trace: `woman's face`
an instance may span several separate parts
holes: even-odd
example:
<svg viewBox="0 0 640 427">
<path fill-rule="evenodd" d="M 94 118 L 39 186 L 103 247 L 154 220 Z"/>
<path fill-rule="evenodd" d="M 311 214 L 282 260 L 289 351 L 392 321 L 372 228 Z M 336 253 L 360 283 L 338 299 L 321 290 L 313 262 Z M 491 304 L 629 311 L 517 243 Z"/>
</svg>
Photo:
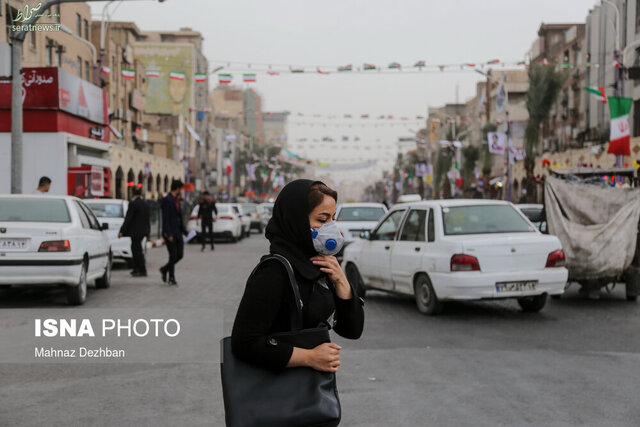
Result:
<svg viewBox="0 0 640 427">
<path fill-rule="evenodd" d="M 336 210 L 336 202 L 331 196 L 325 195 L 322 201 L 309 215 L 309 223 L 312 228 L 319 228 L 326 223 L 331 222 L 335 218 Z"/>
</svg>

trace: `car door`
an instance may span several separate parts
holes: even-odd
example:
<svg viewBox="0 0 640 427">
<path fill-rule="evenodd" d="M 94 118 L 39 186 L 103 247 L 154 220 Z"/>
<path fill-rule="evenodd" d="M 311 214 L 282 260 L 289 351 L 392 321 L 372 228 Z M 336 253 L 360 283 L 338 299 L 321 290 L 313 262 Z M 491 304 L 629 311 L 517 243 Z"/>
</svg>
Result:
<svg viewBox="0 0 640 427">
<path fill-rule="evenodd" d="M 421 269 L 423 257 L 426 249 L 426 226 L 428 214 L 427 209 L 411 209 L 408 214 L 392 250 L 391 259 L 391 274 L 395 291 L 407 294 L 413 294 L 413 277 L 415 272 Z"/>
<path fill-rule="evenodd" d="M 364 243 L 361 259 L 361 273 L 364 279 L 370 286 L 384 289 L 393 290 L 393 285 L 391 279 L 390 266 L 392 249 L 396 235 L 403 217 L 406 213 L 406 209 L 400 209 L 394 211 L 383 220 L 373 232 L 370 239 Z"/>
<path fill-rule="evenodd" d="M 82 213 L 84 213 L 86 219 L 89 223 L 89 228 L 84 229 L 86 237 L 88 253 L 90 258 L 88 273 L 89 276 L 96 274 L 97 275 L 101 273 L 106 265 L 107 255 L 108 250 L 105 250 L 105 237 L 101 228 L 100 224 L 93 213 L 84 203 L 77 201 L 75 202 Z"/>
</svg>

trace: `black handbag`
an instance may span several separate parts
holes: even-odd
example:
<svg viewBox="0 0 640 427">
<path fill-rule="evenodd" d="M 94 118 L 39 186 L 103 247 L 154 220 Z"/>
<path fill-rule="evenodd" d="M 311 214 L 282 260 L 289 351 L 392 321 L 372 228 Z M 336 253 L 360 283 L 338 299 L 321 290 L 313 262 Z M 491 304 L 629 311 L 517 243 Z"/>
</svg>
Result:
<svg viewBox="0 0 640 427">
<path fill-rule="evenodd" d="M 221 339 L 222 354 L 221 371 L 226 426 L 231 427 L 255 427 L 338 426 L 341 416 L 341 408 L 337 390 L 335 373 L 321 372 L 309 367 L 300 367 L 288 368 L 278 374 L 244 362 L 235 357 L 231 350 L 231 336 Z M 292 267 L 287 259 L 281 255 L 273 254 L 263 258 L 254 271 L 263 263 L 272 260 L 277 260 L 285 266 L 293 291 L 295 308 L 291 311 L 291 332 L 274 333 L 269 339 L 288 343 L 300 348 L 311 349 L 325 342 L 330 342 L 328 327 L 302 329 L 302 303 Z"/>
</svg>

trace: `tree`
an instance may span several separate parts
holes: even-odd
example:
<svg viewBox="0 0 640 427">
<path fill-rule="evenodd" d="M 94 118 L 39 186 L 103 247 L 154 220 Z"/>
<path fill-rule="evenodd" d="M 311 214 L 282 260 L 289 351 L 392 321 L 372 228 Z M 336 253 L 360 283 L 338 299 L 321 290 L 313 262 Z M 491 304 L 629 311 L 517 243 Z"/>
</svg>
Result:
<svg viewBox="0 0 640 427">
<path fill-rule="evenodd" d="M 447 198 L 451 198 L 451 192 L 450 183 L 448 179 L 447 174 L 451 168 L 453 162 L 454 152 L 454 148 L 449 146 L 445 147 L 440 146 L 438 150 L 434 171 L 434 198 L 440 198 L 441 194 L 441 187 L 443 191 L 442 197 Z"/>
<path fill-rule="evenodd" d="M 493 165 L 493 154 L 489 151 L 488 136 L 488 132 L 495 132 L 497 129 L 497 125 L 493 123 L 487 123 L 482 129 L 483 140 L 481 144 L 480 153 L 480 158 L 482 165 L 482 171 L 484 183 L 484 187 L 485 195 L 488 188 L 489 184 L 490 177 Z"/>
<path fill-rule="evenodd" d="M 534 202 L 535 179 L 534 178 L 535 158 L 538 154 L 538 149 L 540 138 L 540 131 L 541 125 L 547 121 L 549 114 L 568 75 L 566 71 L 556 71 L 554 66 L 544 65 L 540 65 L 532 62 L 529 67 L 528 73 L 529 77 L 529 88 L 526 95 L 526 105 L 529 115 L 529 121 L 526 127 L 524 140 L 525 156 L 525 160 L 524 164 L 526 173 L 527 202 Z"/>
</svg>

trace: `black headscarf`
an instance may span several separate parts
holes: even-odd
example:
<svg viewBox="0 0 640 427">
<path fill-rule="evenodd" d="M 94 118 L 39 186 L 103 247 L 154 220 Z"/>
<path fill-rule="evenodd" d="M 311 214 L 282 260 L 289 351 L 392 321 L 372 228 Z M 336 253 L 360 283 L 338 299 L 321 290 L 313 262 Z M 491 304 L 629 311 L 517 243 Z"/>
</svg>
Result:
<svg viewBox="0 0 640 427">
<path fill-rule="evenodd" d="M 282 189 L 275 202 L 271 219 L 266 228 L 266 237 L 270 242 L 270 252 L 285 256 L 300 275 L 309 280 L 315 280 L 321 275 L 321 271 L 309 259 L 317 254 L 313 244 L 310 229 L 308 202 L 308 193 L 311 186 L 322 182 L 305 179 L 299 179 L 289 183 Z"/>
</svg>

